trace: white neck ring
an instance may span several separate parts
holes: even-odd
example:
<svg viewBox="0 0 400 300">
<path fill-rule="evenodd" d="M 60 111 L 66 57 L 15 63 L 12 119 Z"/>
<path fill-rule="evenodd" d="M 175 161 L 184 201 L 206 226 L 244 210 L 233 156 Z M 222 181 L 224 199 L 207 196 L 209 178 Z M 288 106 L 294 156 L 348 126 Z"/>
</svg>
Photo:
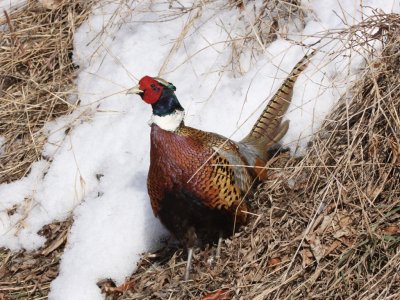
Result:
<svg viewBox="0 0 400 300">
<path fill-rule="evenodd" d="M 184 111 L 180 110 L 175 110 L 174 112 L 165 116 L 162 116 L 152 115 L 149 123 L 151 124 L 155 124 L 164 130 L 171 131 L 175 131 L 180 125 L 184 118 Z"/>
</svg>

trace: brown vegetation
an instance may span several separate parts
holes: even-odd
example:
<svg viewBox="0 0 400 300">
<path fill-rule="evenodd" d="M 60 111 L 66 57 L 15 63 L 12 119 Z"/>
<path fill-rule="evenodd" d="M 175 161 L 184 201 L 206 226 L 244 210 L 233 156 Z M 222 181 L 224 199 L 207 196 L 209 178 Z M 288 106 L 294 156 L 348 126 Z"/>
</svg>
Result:
<svg viewBox="0 0 400 300">
<path fill-rule="evenodd" d="M 90 1 L 64 1 L 63 4 L 52 9 L 48 9 L 35 1 L 29 1 L 26 6 L 10 13 L 1 12 L 0 25 L 6 26 L 6 30 L 0 32 L 0 136 L 5 137 L 0 163 L 0 182 L 9 182 L 25 176 L 30 169 L 32 163 L 41 158 L 41 150 L 46 139 L 42 130 L 45 123 L 70 112 L 74 109 L 77 101 L 76 97 L 71 97 L 74 89 L 73 81 L 75 74 L 75 68 L 72 62 L 73 36 L 76 29 L 87 17 L 91 6 Z"/>
</svg>

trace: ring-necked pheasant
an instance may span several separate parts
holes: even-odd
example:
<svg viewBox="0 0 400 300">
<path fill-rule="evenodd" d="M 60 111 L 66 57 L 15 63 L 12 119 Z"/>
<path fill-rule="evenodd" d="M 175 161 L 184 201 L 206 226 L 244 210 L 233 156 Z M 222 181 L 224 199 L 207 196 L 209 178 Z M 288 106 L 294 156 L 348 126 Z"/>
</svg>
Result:
<svg viewBox="0 0 400 300">
<path fill-rule="evenodd" d="M 176 86 L 162 79 L 145 76 L 139 81 L 139 85 L 127 92 L 139 94 L 145 102 L 152 105 L 150 165 L 147 182 L 148 191 L 154 213 L 174 236 L 188 248 L 188 259 L 184 280 L 188 280 L 193 248 L 199 239 L 203 241 L 214 241 L 232 234 L 234 229 L 246 223 L 247 219 L 248 206 L 245 199 L 251 190 L 252 183 L 263 176 L 261 167 L 265 166 L 269 158 L 268 150 L 275 146 L 288 130 L 288 121 L 282 123 L 282 118 L 290 103 L 294 84 L 298 76 L 305 68 L 310 57 L 306 55 L 295 67 L 271 100 L 247 136 L 238 143 L 220 135 L 185 126 L 184 121 L 184 111 L 175 94 Z"/>
</svg>

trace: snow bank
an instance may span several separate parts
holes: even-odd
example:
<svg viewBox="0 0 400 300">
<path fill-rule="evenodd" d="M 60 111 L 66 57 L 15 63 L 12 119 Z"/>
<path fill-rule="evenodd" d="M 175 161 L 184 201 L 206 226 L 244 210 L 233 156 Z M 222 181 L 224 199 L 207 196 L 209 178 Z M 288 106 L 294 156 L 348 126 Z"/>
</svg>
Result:
<svg viewBox="0 0 400 300">
<path fill-rule="evenodd" d="M 0 11 L 3 12 L 3 10 L 9 11 L 10 10 L 16 9 L 20 7 L 26 3 L 26 0 L 0 0 Z"/>
</svg>

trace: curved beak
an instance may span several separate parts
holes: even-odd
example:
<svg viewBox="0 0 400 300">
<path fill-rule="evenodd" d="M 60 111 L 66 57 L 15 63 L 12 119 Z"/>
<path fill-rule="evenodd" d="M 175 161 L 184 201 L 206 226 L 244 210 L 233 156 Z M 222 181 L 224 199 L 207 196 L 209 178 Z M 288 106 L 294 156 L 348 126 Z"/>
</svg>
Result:
<svg viewBox="0 0 400 300">
<path fill-rule="evenodd" d="M 139 86 L 138 85 L 134 87 L 127 90 L 126 94 L 140 94 L 144 92 L 139 88 Z"/>
</svg>

